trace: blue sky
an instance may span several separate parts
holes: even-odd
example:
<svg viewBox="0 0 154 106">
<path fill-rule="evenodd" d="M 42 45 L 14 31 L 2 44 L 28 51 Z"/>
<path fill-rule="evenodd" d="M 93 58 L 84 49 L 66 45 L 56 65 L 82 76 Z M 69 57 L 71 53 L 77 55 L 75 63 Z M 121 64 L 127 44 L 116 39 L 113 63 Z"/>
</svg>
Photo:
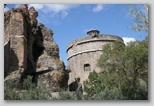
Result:
<svg viewBox="0 0 154 106">
<path fill-rule="evenodd" d="M 132 22 L 133 22 L 133 18 L 129 17 L 128 14 L 128 5 L 126 4 L 30 4 L 27 6 L 34 6 L 35 8 L 38 12 L 39 13 L 37 18 L 39 22 L 44 24 L 47 28 L 51 29 L 54 33 L 53 37 L 55 41 L 58 45 L 60 50 L 60 57 L 65 63 L 66 66 L 67 64 L 67 59 L 66 48 L 69 42 L 78 38 L 80 38 L 86 36 L 87 31 L 91 29 L 97 29 L 103 34 L 107 34 L 116 35 L 122 37 L 126 43 L 127 42 L 137 40 L 143 40 L 145 37 L 146 33 L 144 32 L 135 32 L 129 29 L 128 27 L 130 27 Z M 18 7 L 20 5 L 16 4 L 11 4 L 13 5 L 7 5 L 7 7 L 3 10 L 6 11 L 14 7 Z"/>
</svg>

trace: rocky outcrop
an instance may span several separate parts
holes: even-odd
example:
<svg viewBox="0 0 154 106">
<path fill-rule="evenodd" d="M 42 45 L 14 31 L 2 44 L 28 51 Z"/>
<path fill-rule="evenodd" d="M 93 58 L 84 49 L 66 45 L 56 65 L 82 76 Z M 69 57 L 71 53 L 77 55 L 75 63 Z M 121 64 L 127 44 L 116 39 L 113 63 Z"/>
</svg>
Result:
<svg viewBox="0 0 154 106">
<path fill-rule="evenodd" d="M 57 44 L 54 41 L 52 35 L 53 37 L 53 31 L 49 29 L 48 29 L 42 24 L 38 24 L 39 28 L 40 27 L 42 34 L 44 38 L 44 45 L 45 49 L 43 54 L 38 58 L 37 67 L 37 73 L 46 73 L 44 74 L 39 74 L 38 79 L 38 84 L 42 83 L 43 82 L 48 88 L 52 88 L 51 91 L 56 91 L 60 88 L 67 88 L 68 74 L 65 70 L 65 66 L 63 61 L 59 59 L 59 48 Z M 49 72 L 46 70 L 50 70 Z"/>
<path fill-rule="evenodd" d="M 4 41 L 4 74 L 5 80 L 10 79 L 15 79 L 15 81 L 20 83 L 24 79 L 29 75 L 33 76 L 32 82 L 34 82 L 37 84 L 43 83 L 52 91 L 57 91 L 58 88 L 66 88 L 67 86 L 68 75 L 65 70 L 65 66 L 63 62 L 59 58 L 59 50 L 58 46 L 54 41 L 52 37 L 53 35 L 53 31 L 49 29 L 48 29 L 42 24 L 38 24 L 37 19 L 38 13 L 35 9 L 34 7 L 30 7 L 29 10 L 26 4 L 25 4 L 23 5 L 22 5 L 17 8 L 12 9 L 7 12 L 4 13 L 4 34 L 5 32 Z"/>
</svg>

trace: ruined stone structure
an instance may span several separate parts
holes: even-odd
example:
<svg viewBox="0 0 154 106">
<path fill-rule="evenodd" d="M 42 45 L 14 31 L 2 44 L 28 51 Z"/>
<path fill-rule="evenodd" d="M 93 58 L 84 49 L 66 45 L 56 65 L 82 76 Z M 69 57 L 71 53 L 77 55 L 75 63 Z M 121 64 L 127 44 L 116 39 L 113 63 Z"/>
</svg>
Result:
<svg viewBox="0 0 154 106">
<path fill-rule="evenodd" d="M 93 71 L 94 69 L 97 72 L 101 71 L 100 70 L 96 65 L 98 59 L 102 53 L 103 46 L 109 43 L 111 43 L 115 41 L 118 41 L 123 42 L 122 38 L 118 37 L 118 36 L 103 34 L 98 34 L 101 33 L 97 30 L 91 30 L 86 33 L 89 35 L 82 38 L 77 39 L 69 43 L 67 47 L 68 61 L 68 70 L 72 71 L 69 74 L 69 84 L 74 81 L 75 78 L 80 78 L 81 80 L 82 85 L 84 80 L 85 81 L 88 77 L 89 73 Z"/>
<path fill-rule="evenodd" d="M 55 42 L 52 37 L 53 35 L 53 31 L 49 29 L 48 29 L 42 24 L 38 24 L 37 18 L 38 14 L 38 13 L 33 7 L 27 8 L 29 7 L 25 4 L 18 7 L 19 8 L 14 8 L 4 13 L 4 66 L 4 74 L 5 80 L 10 79 L 14 80 L 17 85 L 18 85 L 29 75 L 33 76 L 32 82 L 33 82 L 37 84 L 43 83 L 52 91 L 57 91 L 59 87 L 62 88 L 67 88 L 68 75 L 65 70 L 65 66 L 63 62 L 59 58 L 59 50 L 58 46 Z"/>
</svg>

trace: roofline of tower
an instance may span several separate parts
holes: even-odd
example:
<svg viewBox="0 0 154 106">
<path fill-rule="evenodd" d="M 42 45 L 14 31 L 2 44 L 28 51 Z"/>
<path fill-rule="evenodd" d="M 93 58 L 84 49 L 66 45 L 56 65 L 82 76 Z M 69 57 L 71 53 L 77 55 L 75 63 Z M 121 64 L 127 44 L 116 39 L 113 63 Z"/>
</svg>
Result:
<svg viewBox="0 0 154 106">
<path fill-rule="evenodd" d="M 85 42 L 86 44 L 87 41 L 92 42 L 99 40 L 100 42 L 100 40 L 103 41 L 119 41 L 123 42 L 123 39 L 121 37 L 114 35 L 103 34 L 99 34 L 98 37 L 99 38 L 94 39 L 90 37 L 92 36 L 85 36 L 81 38 L 74 40 L 67 45 L 67 49 L 66 52 L 75 45 L 76 45 L 81 42 Z"/>
</svg>

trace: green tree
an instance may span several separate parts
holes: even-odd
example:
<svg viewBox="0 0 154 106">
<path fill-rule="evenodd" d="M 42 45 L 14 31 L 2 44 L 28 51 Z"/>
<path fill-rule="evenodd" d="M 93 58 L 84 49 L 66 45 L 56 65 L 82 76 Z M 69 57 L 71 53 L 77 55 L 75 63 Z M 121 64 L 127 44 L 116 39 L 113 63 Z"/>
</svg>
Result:
<svg viewBox="0 0 154 106">
<path fill-rule="evenodd" d="M 87 79 L 84 83 L 84 89 L 89 95 L 90 96 L 91 96 L 100 92 L 104 90 L 105 88 L 104 82 L 101 81 L 103 81 L 103 77 L 102 74 L 99 74 L 94 71 L 90 73 L 88 77 L 88 81 Z"/>
<path fill-rule="evenodd" d="M 92 72 L 90 72 L 88 79 L 89 80 L 84 81 L 84 90 L 87 94 L 86 96 L 88 100 L 119 100 L 123 99 L 123 97 L 120 89 L 116 86 L 116 87 L 112 85 L 114 85 L 117 83 L 115 82 L 113 76 L 112 78 L 108 75 L 107 75 L 108 73 L 104 71 L 102 72 L 97 73 L 94 71 Z"/>
<path fill-rule="evenodd" d="M 104 47 L 102 55 L 101 55 L 97 65 L 101 68 L 104 73 L 107 73 L 106 76 L 108 83 L 107 87 L 108 86 L 111 86 L 111 88 L 116 87 L 120 88 L 125 99 L 147 99 L 148 93 L 148 49 L 147 40 L 144 40 L 140 42 L 138 41 L 129 43 L 126 47 L 123 43 L 119 42 L 115 42 L 114 44 L 109 44 Z M 144 96 L 143 94 L 144 92 Z"/>
<path fill-rule="evenodd" d="M 131 29 L 135 31 L 144 31 L 148 32 L 148 5 L 144 5 L 146 4 L 142 5 L 129 5 L 129 16 L 134 18 L 134 20 L 131 26 Z"/>
<path fill-rule="evenodd" d="M 100 98 L 103 99 L 148 99 L 148 35 L 145 40 L 141 41 L 130 42 L 126 47 L 122 42 L 119 42 L 111 43 L 103 47 L 102 55 L 100 57 L 97 65 L 102 69 L 102 73 L 98 73 L 94 72 L 89 74 L 88 80 L 84 83 L 85 87 L 85 91 L 92 95 L 100 94 L 104 96 Z M 132 24 L 131 25 L 131 29 L 134 31 L 144 31 L 148 34 L 148 6 L 146 5 L 129 5 L 129 10 L 130 8 L 129 15 L 134 19 Z M 102 88 L 104 89 L 95 89 L 98 87 Z M 115 94 L 115 91 L 119 93 Z M 104 94 L 108 94 L 108 96 L 106 95 Z M 93 97 L 96 98 L 96 96 Z M 115 95 L 117 96 L 112 96 Z"/>
</svg>

